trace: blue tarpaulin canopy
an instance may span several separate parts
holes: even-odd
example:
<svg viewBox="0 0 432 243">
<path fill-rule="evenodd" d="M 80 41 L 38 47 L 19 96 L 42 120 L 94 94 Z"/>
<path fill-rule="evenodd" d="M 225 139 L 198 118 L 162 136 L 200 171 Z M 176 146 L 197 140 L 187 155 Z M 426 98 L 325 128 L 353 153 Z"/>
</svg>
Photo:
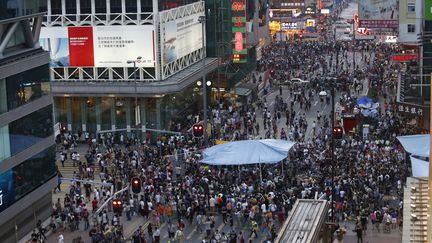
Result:
<svg viewBox="0 0 432 243">
<path fill-rule="evenodd" d="M 405 151 L 417 156 L 424 157 L 429 157 L 429 151 L 430 139 L 429 134 L 422 134 L 420 135 L 415 135 L 401 136 L 397 137 L 397 138 L 405 149 Z"/>
<path fill-rule="evenodd" d="M 360 105 L 367 106 L 369 104 L 370 104 L 374 103 L 372 99 L 366 96 L 362 96 L 358 98 L 357 101 L 357 105 L 362 106 Z"/>
<path fill-rule="evenodd" d="M 295 143 L 290 141 L 273 139 L 266 139 L 262 140 L 247 140 L 230 142 L 214 146 L 204 150 L 203 155 L 202 163 L 213 165 L 243 165 L 250 164 L 271 163 L 275 163 L 279 162 L 287 157 L 289 151 Z"/>
<path fill-rule="evenodd" d="M 429 162 L 427 161 L 421 160 L 416 158 L 412 156 L 410 156 L 412 168 L 412 175 L 415 177 L 428 177 L 429 175 Z"/>
</svg>

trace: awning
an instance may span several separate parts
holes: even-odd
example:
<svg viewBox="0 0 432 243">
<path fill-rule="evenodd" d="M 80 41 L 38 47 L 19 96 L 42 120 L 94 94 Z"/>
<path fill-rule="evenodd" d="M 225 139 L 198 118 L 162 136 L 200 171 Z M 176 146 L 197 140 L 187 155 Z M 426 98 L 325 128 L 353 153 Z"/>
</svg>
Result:
<svg viewBox="0 0 432 243">
<path fill-rule="evenodd" d="M 428 177 L 429 175 L 429 162 L 427 161 L 421 160 L 416 158 L 412 156 L 410 156 L 412 168 L 412 176 L 415 177 Z"/>
<path fill-rule="evenodd" d="M 416 135 L 400 136 L 396 138 L 400 141 L 406 152 L 410 153 L 417 156 L 424 157 L 429 157 L 429 151 L 430 141 L 429 134 L 423 134 L 419 135 Z"/>
<path fill-rule="evenodd" d="M 235 93 L 240 96 L 246 96 L 250 95 L 253 91 L 257 89 L 258 85 L 257 84 L 249 83 L 239 83 L 235 88 Z"/>
</svg>

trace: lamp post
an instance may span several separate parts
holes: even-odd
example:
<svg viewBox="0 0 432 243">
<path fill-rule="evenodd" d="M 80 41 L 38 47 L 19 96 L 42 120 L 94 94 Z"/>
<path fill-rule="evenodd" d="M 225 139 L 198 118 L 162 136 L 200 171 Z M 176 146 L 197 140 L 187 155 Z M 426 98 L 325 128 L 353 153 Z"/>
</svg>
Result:
<svg viewBox="0 0 432 243">
<path fill-rule="evenodd" d="M 138 109 L 138 105 L 137 88 L 137 78 L 136 71 L 137 73 L 136 63 L 142 59 L 142 58 L 143 57 L 139 56 L 134 60 L 128 60 L 127 62 L 128 64 L 132 64 L 133 62 L 134 74 L 135 92 L 135 115 L 136 113 L 135 122 L 135 126 L 139 125 L 138 124 L 138 121 L 140 121 L 137 116 L 141 113 L 138 111 L 137 113 L 136 109 Z M 138 135 L 138 132 L 135 134 Z"/>
<path fill-rule="evenodd" d="M 209 82 L 211 86 L 211 84 L 210 80 L 206 82 L 205 66 L 206 49 L 205 46 L 205 29 L 206 17 L 204 16 L 199 16 L 198 21 L 198 22 L 202 24 L 202 52 L 203 54 L 202 59 L 202 63 L 203 73 L 204 71 L 202 82 L 205 82 L 206 84 Z M 206 91 L 207 87 L 203 83 L 203 117 L 204 133 L 203 137 L 204 141 L 204 145 L 206 148 L 208 144 L 207 127 L 207 96 Z"/>
</svg>

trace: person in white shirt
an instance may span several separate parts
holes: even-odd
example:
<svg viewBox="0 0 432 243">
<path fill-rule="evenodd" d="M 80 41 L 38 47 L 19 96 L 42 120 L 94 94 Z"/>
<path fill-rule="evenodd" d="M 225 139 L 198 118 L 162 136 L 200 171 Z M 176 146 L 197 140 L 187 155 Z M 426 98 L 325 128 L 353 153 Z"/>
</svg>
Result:
<svg viewBox="0 0 432 243">
<path fill-rule="evenodd" d="M 58 239 L 58 243 L 64 243 L 64 236 L 60 233 L 57 238 Z"/>
</svg>

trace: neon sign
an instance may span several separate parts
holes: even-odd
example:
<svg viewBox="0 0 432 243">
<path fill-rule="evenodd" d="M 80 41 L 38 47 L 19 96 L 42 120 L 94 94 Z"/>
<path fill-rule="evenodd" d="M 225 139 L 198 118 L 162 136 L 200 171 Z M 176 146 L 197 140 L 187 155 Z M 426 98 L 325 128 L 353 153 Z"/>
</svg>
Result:
<svg viewBox="0 0 432 243">
<path fill-rule="evenodd" d="M 392 57 L 392 61 L 398 62 L 402 62 L 415 61 L 417 60 L 417 55 L 408 55 L 401 54 L 397 55 L 393 55 Z"/>
<path fill-rule="evenodd" d="M 367 28 L 363 27 L 359 27 L 360 22 L 357 14 L 354 15 L 354 19 L 355 25 L 356 33 L 360 35 L 369 35 L 369 32 Z"/>
<path fill-rule="evenodd" d="M 245 44 L 246 36 L 245 37 L 246 29 L 245 31 L 246 23 L 246 4 L 245 0 L 232 0 L 231 8 L 232 14 L 232 22 L 233 44 L 233 63 L 247 63 L 247 49 Z"/>
</svg>

